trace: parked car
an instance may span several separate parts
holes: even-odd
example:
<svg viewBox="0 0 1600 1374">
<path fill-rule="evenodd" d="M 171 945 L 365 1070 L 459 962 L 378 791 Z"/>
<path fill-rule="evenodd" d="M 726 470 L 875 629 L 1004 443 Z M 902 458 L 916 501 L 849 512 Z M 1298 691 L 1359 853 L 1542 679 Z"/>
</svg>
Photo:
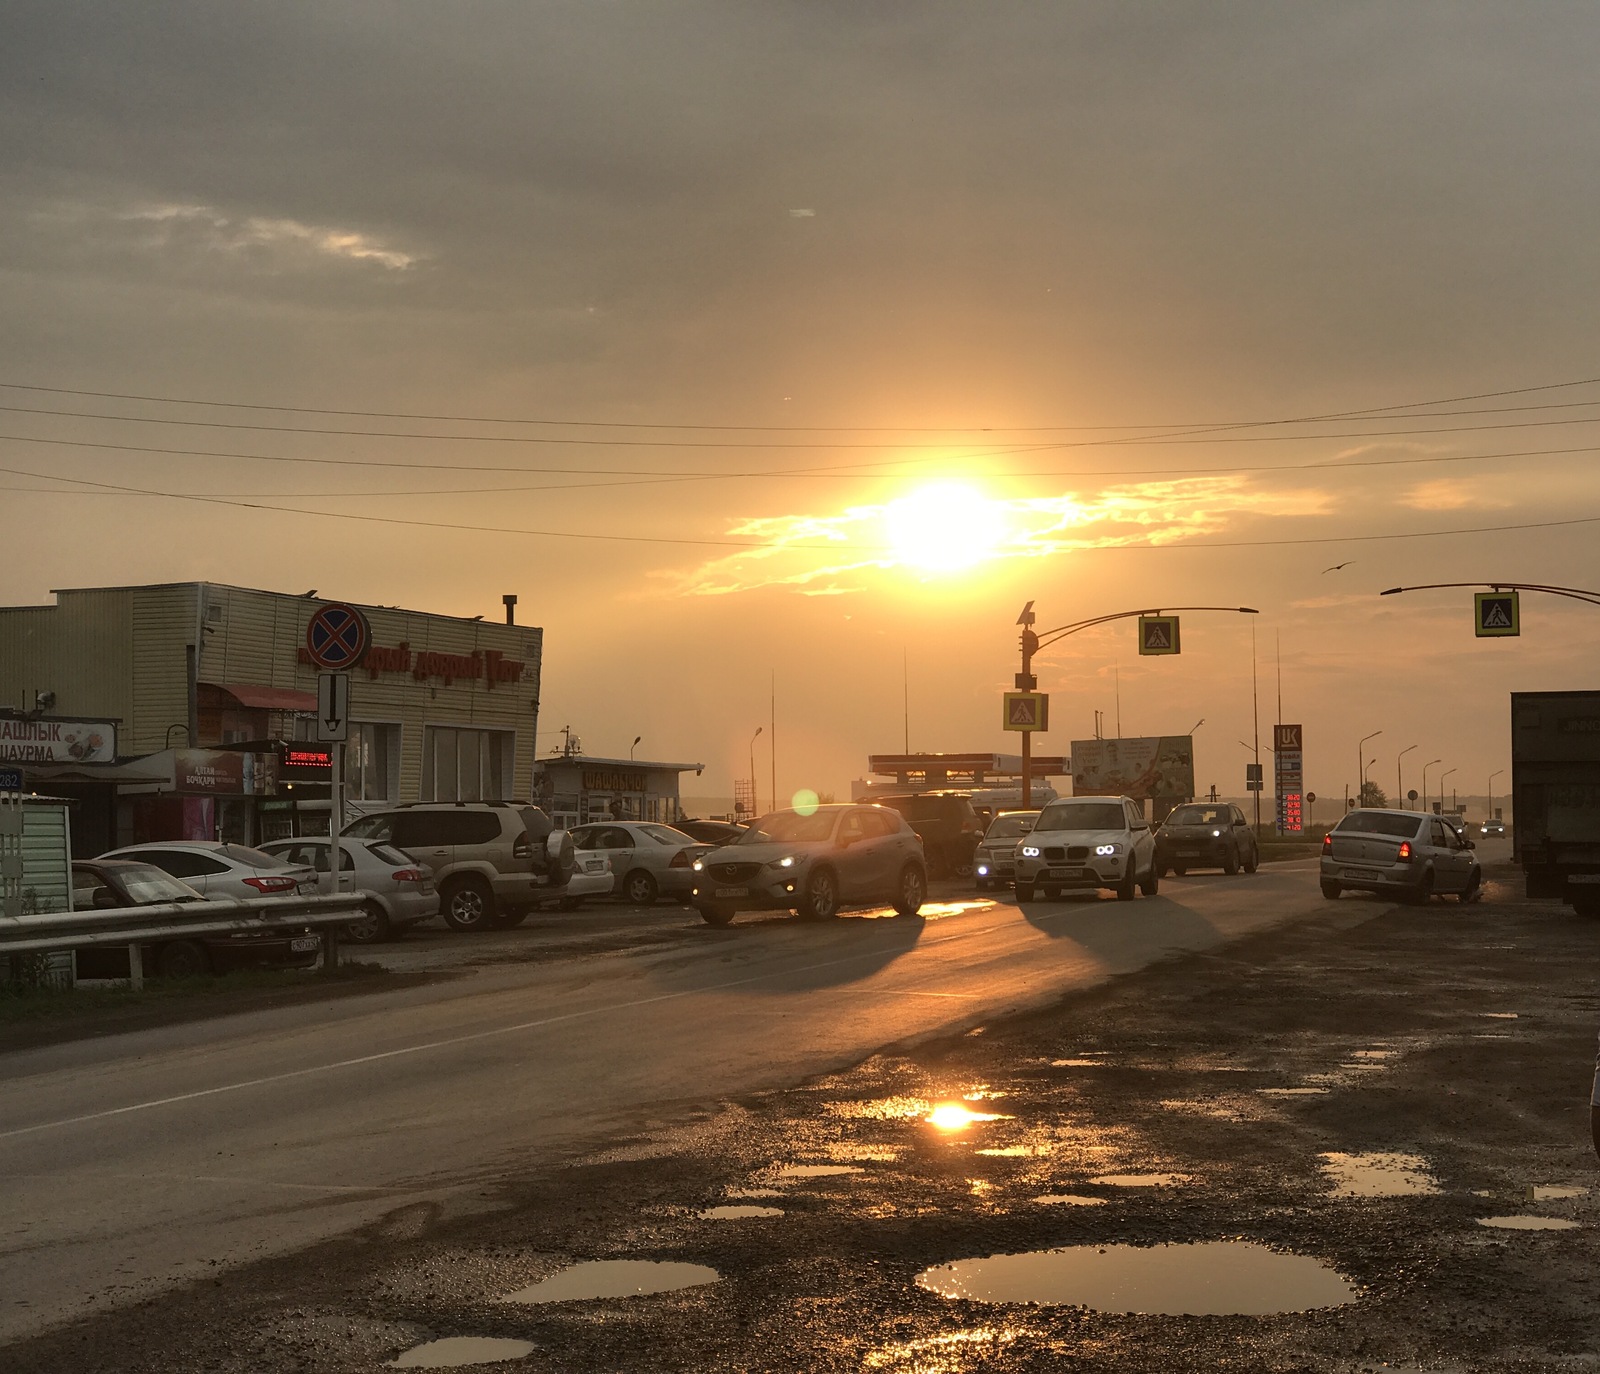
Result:
<svg viewBox="0 0 1600 1374">
<path fill-rule="evenodd" d="M 563 894 L 554 904 L 564 911 L 574 911 L 580 908 L 588 897 L 610 895 L 615 888 L 615 878 L 609 856 L 601 852 L 577 850 L 575 857 L 575 869 Z"/>
<path fill-rule="evenodd" d="M 873 798 L 878 804 L 894 809 L 905 818 L 922 841 L 928 870 L 936 877 L 969 877 L 973 875 L 975 852 L 985 830 L 968 796 L 953 793 L 924 793 Z"/>
<path fill-rule="evenodd" d="M 99 856 L 103 859 L 130 859 L 153 865 L 188 885 L 203 896 L 243 898 L 317 893 L 317 875 L 309 864 L 292 864 L 255 848 L 219 841 L 146 842 L 119 848 Z"/>
<path fill-rule="evenodd" d="M 392 939 L 414 925 L 438 915 L 440 908 L 439 892 L 428 871 L 401 850 L 375 842 L 347 839 L 341 841 L 341 870 L 344 875 L 340 891 L 360 891 L 366 898 L 362 916 L 342 928 L 345 937 L 356 943 L 374 943 Z M 262 851 L 291 864 L 310 866 L 318 875 L 320 884 L 332 891 L 328 879 L 331 842 L 328 838 L 304 837 L 267 842 L 261 846 Z"/>
<path fill-rule="evenodd" d="M 507 800 L 449 803 L 413 803 L 367 814 L 344 828 L 343 836 L 386 844 L 403 851 L 428 869 L 437 885 L 445 921 L 459 932 L 518 925 L 533 907 L 564 894 L 576 863 L 571 835 L 556 828 L 539 806 Z"/>
<path fill-rule="evenodd" d="M 1015 887 L 1018 903 L 1031 902 L 1038 891 L 1051 901 L 1065 891 L 1111 889 L 1120 901 L 1133 900 L 1136 886 L 1147 896 L 1157 895 L 1159 878 L 1154 839 L 1138 803 L 1126 797 L 1078 797 L 1056 800 L 1043 808 L 1031 833 L 1016 844 Z"/>
<path fill-rule="evenodd" d="M 974 856 L 975 886 L 980 891 L 1009 886 L 1014 876 L 1016 846 L 1021 837 L 1031 831 L 1039 814 L 1039 810 L 1018 810 L 1000 813 L 992 820 Z"/>
<path fill-rule="evenodd" d="M 1258 841 L 1242 809 L 1227 803 L 1190 803 L 1175 807 L 1161 823 L 1154 835 L 1159 876 L 1171 871 L 1181 876 L 1190 868 L 1217 867 L 1232 876 L 1242 868 L 1247 873 L 1257 872 L 1260 860 Z"/>
<path fill-rule="evenodd" d="M 1506 833 L 1506 828 L 1503 821 L 1497 818 L 1488 818 L 1481 823 L 1480 830 L 1480 835 L 1485 837 L 1494 836 L 1499 836 L 1503 837 Z"/>
<path fill-rule="evenodd" d="M 1386 893 L 1420 904 L 1436 893 L 1454 893 L 1462 903 L 1478 896 L 1483 876 L 1470 840 L 1465 839 L 1439 817 L 1411 811 L 1363 808 L 1348 812 L 1324 838 L 1319 866 L 1322 895 L 1332 900 L 1348 889 Z"/>
<path fill-rule="evenodd" d="M 321 938 L 310 926 L 259 932 L 244 931 L 140 942 L 141 966 L 163 977 L 186 977 L 244 967 L 311 967 L 321 951 Z M 207 900 L 199 891 L 154 865 L 139 861 L 106 857 L 94 860 L 77 860 L 72 863 L 73 907 L 77 910 L 113 909 Z M 127 979 L 130 975 L 128 947 L 119 945 L 77 950 L 78 977 Z"/>
<path fill-rule="evenodd" d="M 702 843 L 720 846 L 737 842 L 745 832 L 747 827 L 724 821 L 691 819 L 674 822 L 673 828 L 681 831 Z"/>
<path fill-rule="evenodd" d="M 809 811 L 786 809 L 764 816 L 736 844 L 712 851 L 694 862 L 693 903 L 710 925 L 727 926 L 737 911 L 789 909 L 806 919 L 828 920 L 844 905 L 892 904 L 898 915 L 916 915 L 925 900 L 927 888 L 926 864 L 921 840 L 902 816 L 886 807 L 826 804 Z"/>
<path fill-rule="evenodd" d="M 687 902 L 694 886 L 693 860 L 714 848 L 674 828 L 655 823 L 637 822 L 609 822 L 579 826 L 573 833 L 573 841 L 579 851 L 603 853 L 609 860 L 615 880 L 615 895 L 632 905 L 651 906 L 663 895 Z"/>
</svg>

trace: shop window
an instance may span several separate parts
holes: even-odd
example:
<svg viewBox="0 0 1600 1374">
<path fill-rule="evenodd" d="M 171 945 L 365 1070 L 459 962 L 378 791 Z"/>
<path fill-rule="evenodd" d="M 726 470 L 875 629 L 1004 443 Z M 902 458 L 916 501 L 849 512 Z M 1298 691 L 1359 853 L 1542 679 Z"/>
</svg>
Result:
<svg viewBox="0 0 1600 1374">
<path fill-rule="evenodd" d="M 440 726 L 427 726 L 424 731 L 422 800 L 445 801 L 507 800 L 514 736 L 510 731 L 474 730 Z"/>
<path fill-rule="evenodd" d="M 352 722 L 344 753 L 345 765 L 346 799 L 354 801 L 390 801 L 396 799 L 400 727 L 396 725 Z"/>
</svg>

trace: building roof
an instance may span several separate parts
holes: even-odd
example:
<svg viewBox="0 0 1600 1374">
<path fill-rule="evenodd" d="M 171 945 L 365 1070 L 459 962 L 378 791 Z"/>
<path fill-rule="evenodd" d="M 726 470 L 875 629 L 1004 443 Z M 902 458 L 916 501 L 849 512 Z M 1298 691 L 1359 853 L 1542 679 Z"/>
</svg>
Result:
<svg viewBox="0 0 1600 1374">
<path fill-rule="evenodd" d="M 704 770 L 704 763 L 678 763 L 631 759 L 610 758 L 575 754 L 558 754 L 535 761 L 538 767 L 567 764 L 586 767 L 611 767 L 627 769 L 682 773 L 692 771 L 698 773 Z"/>
</svg>

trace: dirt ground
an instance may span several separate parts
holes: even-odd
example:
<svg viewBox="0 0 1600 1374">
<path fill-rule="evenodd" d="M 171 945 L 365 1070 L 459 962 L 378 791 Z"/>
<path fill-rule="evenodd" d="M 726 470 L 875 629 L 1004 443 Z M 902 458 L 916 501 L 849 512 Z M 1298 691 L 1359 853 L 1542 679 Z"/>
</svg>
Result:
<svg viewBox="0 0 1600 1374">
<path fill-rule="evenodd" d="M 217 1280 L 0 1351 L 9 1372 L 374 1371 L 429 1340 L 463 1336 L 525 1340 L 526 1358 L 488 1368 L 567 1371 L 866 1370 L 926 1374 L 971 1370 L 1570 1370 L 1600 1367 L 1600 1182 L 1588 1137 L 1588 1094 L 1599 1016 L 1591 971 L 1600 928 L 1553 904 L 1522 902 L 1502 873 L 1473 906 L 1437 900 L 1422 910 L 1347 896 L 1314 921 L 1133 974 L 1040 1013 L 877 1056 L 853 1070 L 791 1090 L 664 1116 L 603 1157 L 518 1160 L 516 1188 L 484 1190 L 479 1215 L 402 1211 L 358 1237 L 218 1276 Z M 1158 1247 L 1231 1240 L 1317 1261 L 1346 1283 L 1344 1304 L 1265 1315 L 1181 1315 L 1190 1296 L 1161 1282 L 1125 1302 L 1147 1314 L 946 1297 L 917 1284 L 920 1271 L 969 1258 L 1088 1246 L 1087 1267 Z M 529 1305 L 499 1299 L 575 1264 L 618 1258 L 707 1265 L 721 1280 L 663 1294 Z M 1390 1196 L 1341 1196 L 1327 1154 L 1409 1155 L 1372 1175 Z M 1508 1231 L 1479 1223 L 1513 1214 L 1578 1226 Z M 925 1118 L 942 1102 L 976 1115 L 946 1131 Z M 1237 1248 L 1202 1251 L 1201 1268 L 1223 1279 Z M 778 1214 L 714 1220 L 701 1214 L 718 1205 L 770 1209 Z"/>
</svg>

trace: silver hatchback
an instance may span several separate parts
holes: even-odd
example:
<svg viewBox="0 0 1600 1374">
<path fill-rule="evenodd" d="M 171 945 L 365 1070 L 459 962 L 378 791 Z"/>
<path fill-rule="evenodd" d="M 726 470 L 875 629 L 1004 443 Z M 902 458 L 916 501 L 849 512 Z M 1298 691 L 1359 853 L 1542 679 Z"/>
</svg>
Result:
<svg viewBox="0 0 1600 1374">
<path fill-rule="evenodd" d="M 1319 866 L 1322 894 L 1332 900 L 1348 889 L 1388 894 L 1419 904 L 1435 894 L 1452 893 L 1463 903 L 1478 896 L 1483 876 L 1471 843 L 1436 816 L 1410 811 L 1364 808 L 1349 812 L 1325 837 Z"/>
</svg>

